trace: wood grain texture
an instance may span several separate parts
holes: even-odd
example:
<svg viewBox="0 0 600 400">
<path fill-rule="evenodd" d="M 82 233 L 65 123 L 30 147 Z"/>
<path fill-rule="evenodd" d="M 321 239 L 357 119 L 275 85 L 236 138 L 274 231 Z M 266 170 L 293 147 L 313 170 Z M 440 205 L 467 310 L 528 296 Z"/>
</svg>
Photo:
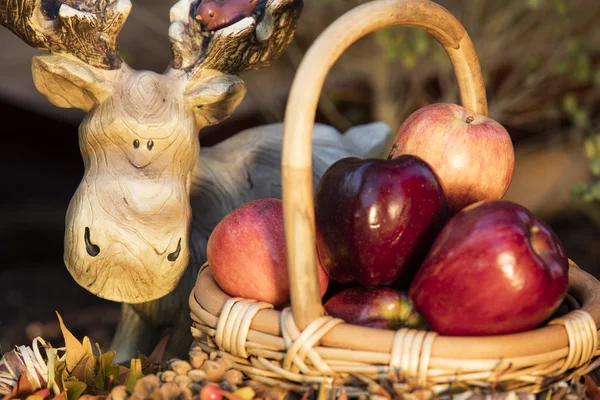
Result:
<svg viewBox="0 0 600 400">
<path fill-rule="evenodd" d="M 5 26 L 32 47 L 50 51 L 57 54 L 71 55 L 92 66 L 103 69 L 117 69 L 121 66 L 122 60 L 118 53 L 118 47 L 117 38 L 131 10 L 131 4 L 129 0 L 105 0 L 96 2 L 71 0 L 60 3 L 38 0 L 2 0 L 0 4 L 0 24 Z"/>
<path fill-rule="evenodd" d="M 282 198 L 281 175 L 281 153 L 283 134 L 283 124 L 272 124 L 245 130 L 213 147 L 202 148 L 197 163 L 193 169 L 191 179 L 190 203 L 192 208 L 192 218 L 190 238 L 190 261 L 175 289 L 162 298 L 132 306 L 141 318 L 156 327 L 173 325 L 173 333 L 187 338 L 169 344 L 168 355 L 184 354 L 191 342 L 188 298 L 194 287 L 199 269 L 207 260 L 206 247 L 210 234 L 219 221 L 232 210 L 252 200 L 260 198 Z M 313 181 L 317 182 L 326 169 L 338 159 L 350 156 L 363 157 L 371 153 L 380 153 L 389 139 L 389 128 L 380 122 L 356 127 L 343 134 L 331 127 L 319 124 L 315 125 L 311 143 L 313 166 Z M 128 329 L 123 328 L 113 342 L 113 347 L 124 362 L 130 354 L 129 350 L 141 342 L 138 335 L 140 328 L 134 324 Z M 184 316 L 186 323 L 178 323 Z"/>
<path fill-rule="evenodd" d="M 374 0 L 357 7 L 343 15 L 322 33 L 308 50 L 296 74 L 286 109 L 282 167 L 284 176 L 294 178 L 283 180 L 284 190 L 283 205 L 290 276 L 291 282 L 298 282 L 293 297 L 296 301 L 292 303 L 294 318 L 300 330 L 322 314 L 321 298 L 316 294 L 317 275 L 314 227 L 314 198 L 307 195 L 311 182 L 310 136 L 314 122 L 318 101 L 326 76 L 333 65 L 346 49 L 362 37 L 379 29 L 398 25 L 418 27 L 430 33 L 442 44 L 452 61 L 459 86 L 462 104 L 468 109 L 486 115 L 487 107 L 485 88 L 478 60 L 471 41 L 461 24 L 451 13 L 436 3 L 426 0 Z M 300 202 L 295 193 L 302 193 Z"/>
<path fill-rule="evenodd" d="M 171 23 L 169 34 L 174 62 L 173 68 L 186 70 L 193 74 L 203 69 L 215 69 L 226 73 L 237 74 L 241 72 L 266 66 L 278 58 L 288 44 L 293 40 L 297 22 L 303 7 L 303 0 L 269 0 L 258 6 L 259 14 L 248 17 L 232 25 L 214 32 L 203 32 L 201 25 L 194 17 L 197 2 L 193 0 L 181 0 L 171 8 Z"/>
</svg>

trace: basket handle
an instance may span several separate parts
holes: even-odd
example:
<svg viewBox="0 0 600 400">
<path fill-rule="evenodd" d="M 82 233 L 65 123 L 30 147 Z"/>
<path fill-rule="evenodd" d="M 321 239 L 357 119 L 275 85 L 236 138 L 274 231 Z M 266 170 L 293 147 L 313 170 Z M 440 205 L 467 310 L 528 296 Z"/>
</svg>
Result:
<svg viewBox="0 0 600 400">
<path fill-rule="evenodd" d="M 442 45 L 451 59 L 459 88 L 462 105 L 469 110 L 487 116 L 487 103 L 484 84 L 480 66 L 473 44 L 461 23 L 446 8 L 427 0 L 374 0 L 351 10 L 340 17 L 323 32 L 312 45 L 304 57 L 295 76 L 285 114 L 282 156 L 282 195 L 287 257 L 290 283 L 292 311 L 298 328 L 302 329 L 324 313 L 319 290 L 316 260 L 314 201 L 312 175 L 312 134 L 318 100 L 326 77 L 330 69 L 345 50 L 360 38 L 381 28 L 401 25 L 418 27 L 432 34 Z"/>
</svg>

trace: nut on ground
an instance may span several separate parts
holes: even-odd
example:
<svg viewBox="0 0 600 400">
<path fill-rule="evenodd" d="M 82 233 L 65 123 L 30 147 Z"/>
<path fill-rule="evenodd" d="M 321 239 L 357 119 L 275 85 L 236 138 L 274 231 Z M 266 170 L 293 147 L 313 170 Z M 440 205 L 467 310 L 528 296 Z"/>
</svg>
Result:
<svg viewBox="0 0 600 400">
<path fill-rule="evenodd" d="M 128 396 L 127 390 L 125 386 L 124 385 L 120 385 L 113 388 L 107 397 L 107 400 L 125 400 Z"/>
<path fill-rule="evenodd" d="M 221 358 L 217 358 L 219 359 L 205 361 L 201 368 L 206 374 L 209 381 L 214 382 L 220 382 L 222 379 L 226 371 L 230 369 L 230 364 Z"/>
<path fill-rule="evenodd" d="M 177 375 L 174 371 L 168 370 L 167 370 L 160 373 L 160 379 L 164 382 L 172 382 L 173 380 Z"/>
<path fill-rule="evenodd" d="M 181 395 L 181 391 L 179 387 L 174 383 L 173 382 L 169 382 L 162 385 L 159 390 L 160 390 L 160 395 L 162 395 L 162 399 L 167 400 L 178 400 Z"/>
<path fill-rule="evenodd" d="M 181 389 L 187 388 L 192 382 L 191 378 L 186 375 L 179 375 L 174 378 L 173 383 L 177 384 L 180 388 Z"/>
<path fill-rule="evenodd" d="M 132 397 L 142 399 L 150 398 L 154 390 L 160 386 L 160 379 L 155 375 L 147 375 L 137 380 L 133 388 Z"/>
<path fill-rule="evenodd" d="M 243 373 L 238 370 L 234 369 L 230 369 L 225 372 L 223 376 L 223 380 L 235 386 L 242 384 L 244 378 Z"/>
<path fill-rule="evenodd" d="M 201 351 L 197 351 L 193 350 L 189 352 L 190 363 L 193 369 L 199 369 L 208 358 L 207 354 Z"/>
<path fill-rule="evenodd" d="M 192 381 L 196 383 L 203 382 L 207 380 L 207 376 L 206 372 L 200 369 L 193 369 L 189 371 L 187 375 Z"/>
<path fill-rule="evenodd" d="M 170 362 L 169 367 L 172 370 L 178 375 L 187 375 L 187 372 L 192 369 L 192 366 L 187 361 L 181 360 L 174 360 Z"/>
</svg>

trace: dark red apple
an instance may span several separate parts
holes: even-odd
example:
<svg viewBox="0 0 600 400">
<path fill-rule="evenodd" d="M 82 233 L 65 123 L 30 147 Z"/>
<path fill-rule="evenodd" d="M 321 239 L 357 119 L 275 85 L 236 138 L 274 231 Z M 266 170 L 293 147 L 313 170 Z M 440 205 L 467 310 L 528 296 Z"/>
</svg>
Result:
<svg viewBox="0 0 600 400">
<path fill-rule="evenodd" d="M 442 183 L 451 211 L 456 212 L 468 205 L 482 200 L 499 200 L 504 196 L 511 182 L 514 170 L 514 151 L 510 135 L 501 124 L 486 116 L 471 112 L 456 104 L 439 103 L 423 107 L 409 116 L 400 128 L 394 140 L 389 158 L 404 154 L 416 155 L 426 161 L 434 170 Z"/>
<path fill-rule="evenodd" d="M 225 216 L 212 231 L 207 244 L 207 257 L 213 277 L 222 290 L 233 297 L 242 297 L 267 302 L 279 307 L 289 302 L 290 292 L 286 253 L 282 201 L 274 198 L 264 198 L 248 202 Z M 323 268 L 318 264 L 318 271 L 321 296 L 325 294 L 329 280 Z"/>
<path fill-rule="evenodd" d="M 328 168 L 320 180 L 315 197 L 315 213 L 318 254 L 322 264 L 331 279 L 343 283 L 355 280 L 367 287 L 397 285 L 406 289 L 436 236 L 448 219 L 447 202 L 442 187 L 430 166 L 418 157 L 406 155 L 393 160 L 346 158 L 337 161 Z"/>
<path fill-rule="evenodd" d="M 566 293 L 568 282 L 568 260 L 560 240 L 547 225 L 522 206 L 508 201 L 484 201 L 467 207 L 452 218 L 440 233 L 426 259 L 416 275 L 409 289 L 409 295 L 416 307 L 434 330 L 443 335 L 494 335 L 520 332 L 535 328 L 545 321 L 560 305 Z"/>
<path fill-rule="evenodd" d="M 405 293 L 386 287 L 365 288 L 359 287 L 354 287 L 342 291 L 336 294 L 325 303 L 324 307 L 328 314 L 334 317 L 342 319 L 347 323 L 352 324 L 383 329 L 391 329 L 395 330 L 405 327 L 416 329 L 424 329 L 426 325 L 425 321 L 416 310 Z"/>
</svg>

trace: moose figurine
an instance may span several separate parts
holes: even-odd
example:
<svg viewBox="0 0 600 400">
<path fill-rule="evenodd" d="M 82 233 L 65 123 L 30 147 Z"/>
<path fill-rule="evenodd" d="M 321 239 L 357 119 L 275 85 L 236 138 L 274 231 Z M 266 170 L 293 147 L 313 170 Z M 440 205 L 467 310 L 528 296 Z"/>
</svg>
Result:
<svg viewBox="0 0 600 400">
<path fill-rule="evenodd" d="M 0 0 L 0 22 L 31 46 L 51 53 L 34 57 L 32 72 L 36 88 L 56 106 L 77 108 L 88 112 L 79 128 L 79 140 L 85 173 L 67 210 L 64 243 L 64 263 L 77 283 L 101 298 L 123 303 L 121 319 L 112 345 L 122 362 L 138 352 L 148 352 L 155 346 L 165 328 L 170 328 L 167 356 L 177 356 L 187 351 L 192 340 L 190 329 L 191 321 L 187 302 L 200 266 L 206 261 L 206 245 L 212 229 L 230 211 L 255 198 L 281 197 L 281 163 L 282 123 L 248 129 L 213 147 L 200 150 L 199 131 L 206 126 L 217 124 L 230 116 L 246 94 L 245 84 L 236 74 L 268 65 L 279 56 L 292 39 L 303 4 L 301 0 L 260 0 L 248 15 L 230 20 L 231 24 L 210 26 L 214 31 L 207 34 L 205 26 L 196 17 L 202 4 L 197 0 L 181 0 L 171 8 L 169 32 L 173 61 L 164 74 L 132 70 L 119 55 L 117 39 L 131 9 L 130 0 L 7 0 Z M 383 124 L 370 124 L 354 128 L 343 134 L 330 127 L 316 124 L 313 136 L 313 179 L 315 184 L 328 166 L 342 157 L 376 154 L 384 148 L 389 129 Z"/>
</svg>

